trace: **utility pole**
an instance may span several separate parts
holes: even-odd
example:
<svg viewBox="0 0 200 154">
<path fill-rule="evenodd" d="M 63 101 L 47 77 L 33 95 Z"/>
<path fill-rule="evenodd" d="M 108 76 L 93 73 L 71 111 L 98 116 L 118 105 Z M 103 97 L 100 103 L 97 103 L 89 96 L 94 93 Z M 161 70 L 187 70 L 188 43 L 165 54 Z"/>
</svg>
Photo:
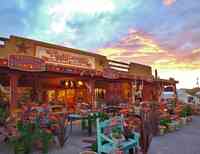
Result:
<svg viewBox="0 0 200 154">
<path fill-rule="evenodd" d="M 196 81 L 196 85 L 198 89 L 200 87 L 199 84 L 199 77 L 197 77 Z"/>
</svg>

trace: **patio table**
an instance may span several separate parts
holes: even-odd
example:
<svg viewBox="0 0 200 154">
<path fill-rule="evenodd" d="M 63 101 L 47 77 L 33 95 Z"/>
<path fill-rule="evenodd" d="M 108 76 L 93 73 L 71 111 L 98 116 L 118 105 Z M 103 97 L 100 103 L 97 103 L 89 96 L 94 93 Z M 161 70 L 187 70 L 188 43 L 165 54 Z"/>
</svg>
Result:
<svg viewBox="0 0 200 154">
<path fill-rule="evenodd" d="M 87 131 L 88 129 L 88 135 L 91 136 L 92 132 L 92 118 L 89 116 L 91 116 L 91 112 L 89 115 L 84 115 L 74 114 L 70 114 L 68 115 L 68 119 L 70 123 L 70 127 L 72 131 L 73 123 L 73 121 L 84 120 L 86 120 L 88 124 Z M 84 129 L 85 129 L 85 127 L 81 128 Z"/>
</svg>

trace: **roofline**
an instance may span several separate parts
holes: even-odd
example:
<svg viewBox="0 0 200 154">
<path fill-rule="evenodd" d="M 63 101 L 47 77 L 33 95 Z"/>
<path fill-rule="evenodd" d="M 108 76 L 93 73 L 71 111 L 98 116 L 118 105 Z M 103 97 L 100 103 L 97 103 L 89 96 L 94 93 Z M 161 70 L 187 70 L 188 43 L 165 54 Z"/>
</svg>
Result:
<svg viewBox="0 0 200 154">
<path fill-rule="evenodd" d="M 33 39 L 25 37 L 18 36 L 14 35 L 10 35 L 10 38 L 17 38 L 25 40 L 32 41 L 38 44 L 38 45 L 42 44 L 44 47 L 44 44 L 51 46 L 55 46 L 55 48 L 59 48 L 65 50 L 67 49 L 72 51 L 73 52 L 81 54 L 80 53 L 80 52 L 85 55 L 95 56 L 103 58 L 107 58 L 106 56 L 94 53 L 84 50 L 78 49 L 67 47 L 61 45 L 53 44 L 55 43 L 50 43 L 42 41 L 40 41 Z"/>
</svg>

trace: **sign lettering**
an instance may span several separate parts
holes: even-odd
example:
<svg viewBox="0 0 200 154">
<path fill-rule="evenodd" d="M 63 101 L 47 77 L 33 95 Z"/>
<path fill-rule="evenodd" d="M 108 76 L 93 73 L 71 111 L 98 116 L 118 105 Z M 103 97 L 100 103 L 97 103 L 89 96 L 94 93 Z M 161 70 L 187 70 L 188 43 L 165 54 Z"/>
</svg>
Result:
<svg viewBox="0 0 200 154">
<path fill-rule="evenodd" d="M 41 46 L 37 46 L 36 49 L 36 55 L 37 57 L 42 59 L 47 63 L 51 63 L 55 64 L 71 66 L 76 67 L 78 67 L 90 69 L 95 69 L 95 58 L 93 57 L 88 56 L 75 53 L 68 52 L 61 50 L 50 48 L 43 47 Z"/>
</svg>

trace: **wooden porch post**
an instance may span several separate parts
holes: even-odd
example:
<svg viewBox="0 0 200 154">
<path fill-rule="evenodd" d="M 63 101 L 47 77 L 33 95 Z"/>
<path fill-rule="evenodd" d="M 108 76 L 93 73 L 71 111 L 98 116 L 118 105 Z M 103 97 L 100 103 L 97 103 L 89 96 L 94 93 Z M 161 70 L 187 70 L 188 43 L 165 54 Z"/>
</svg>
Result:
<svg viewBox="0 0 200 154">
<path fill-rule="evenodd" d="M 133 90 L 132 81 L 130 81 L 129 84 L 130 88 L 129 95 L 129 105 L 130 107 L 133 103 Z"/>
<path fill-rule="evenodd" d="M 90 89 L 89 90 L 89 95 L 91 96 L 89 96 L 92 109 L 96 107 L 95 100 L 95 80 L 92 80 L 92 78 L 89 82 Z"/>
<path fill-rule="evenodd" d="M 16 108 L 17 106 L 17 98 L 18 94 L 17 96 L 17 90 L 18 80 L 19 76 L 15 74 L 10 74 L 10 110 L 12 110 Z"/>
<path fill-rule="evenodd" d="M 34 101 L 36 101 L 34 100 L 40 101 L 40 97 L 41 99 L 40 95 L 41 91 L 40 86 L 40 81 L 38 77 L 39 76 L 34 76 L 33 81 L 34 79 L 33 84 L 33 94 L 36 96 L 33 97 Z"/>
</svg>

